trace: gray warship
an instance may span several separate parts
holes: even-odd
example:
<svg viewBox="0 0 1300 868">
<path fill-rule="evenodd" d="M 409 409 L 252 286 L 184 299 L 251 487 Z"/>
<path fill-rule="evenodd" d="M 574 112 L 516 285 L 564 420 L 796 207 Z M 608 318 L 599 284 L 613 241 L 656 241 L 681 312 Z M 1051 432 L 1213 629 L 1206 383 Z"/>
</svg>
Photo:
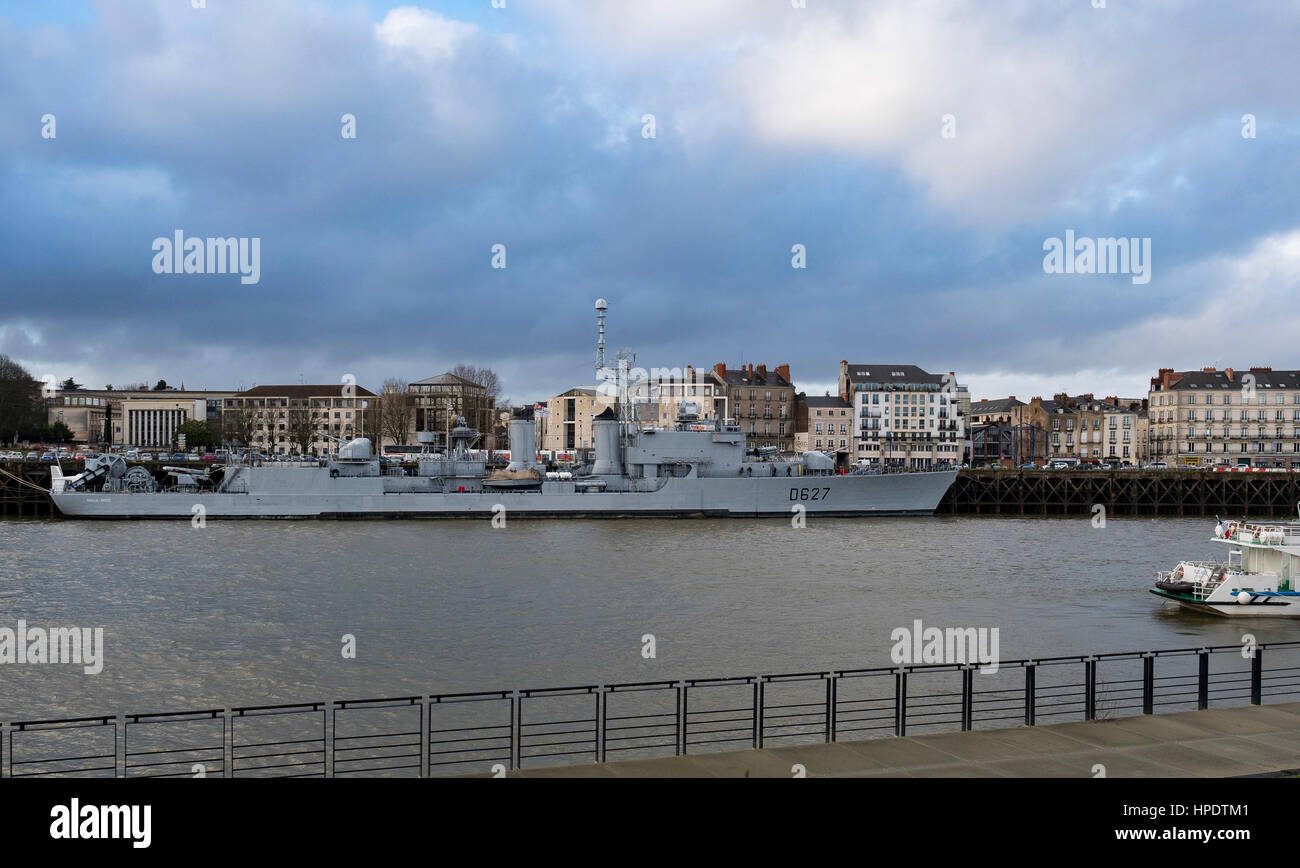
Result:
<svg viewBox="0 0 1300 868">
<path fill-rule="evenodd" d="M 334 457 L 309 467 L 241 460 L 210 468 L 166 467 L 167 483 L 159 485 L 144 467 L 128 466 L 119 454 L 88 459 L 83 472 L 67 477 L 54 464 L 50 496 L 63 515 L 84 518 L 327 518 L 402 517 L 735 517 L 792 516 L 801 506 L 810 516 L 931 515 L 956 476 L 957 470 L 838 473 L 830 455 L 812 451 L 786 461 L 773 454 L 746 456 L 745 436 L 733 419 L 701 421 L 698 406 L 683 401 L 674 424 L 657 427 L 636 427 L 609 407 L 593 420 L 594 461 L 575 471 L 547 472 L 536 462 L 535 421 L 528 415 L 509 420 L 510 465 L 492 472 L 472 448 L 480 435 L 459 421 L 444 452 L 420 454 L 413 469 L 391 464 L 374 455 L 371 442 L 363 437 L 341 443 Z"/>
</svg>

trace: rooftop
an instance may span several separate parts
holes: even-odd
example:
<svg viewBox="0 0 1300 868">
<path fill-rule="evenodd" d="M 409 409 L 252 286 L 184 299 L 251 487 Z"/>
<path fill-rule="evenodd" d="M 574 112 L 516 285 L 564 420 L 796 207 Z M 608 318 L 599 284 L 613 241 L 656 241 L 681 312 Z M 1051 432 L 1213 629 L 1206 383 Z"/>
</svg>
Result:
<svg viewBox="0 0 1300 868">
<path fill-rule="evenodd" d="M 485 388 L 481 385 L 450 372 L 447 372 L 442 374 L 417 381 L 410 384 L 411 386 L 424 385 L 447 385 L 467 387 L 478 389 Z"/>
<path fill-rule="evenodd" d="M 846 363 L 849 382 L 878 383 L 937 384 L 944 384 L 944 374 L 932 374 L 914 365 L 884 364 L 875 365 Z"/>
<path fill-rule="evenodd" d="M 1021 402 L 1013 397 L 1000 399 L 984 400 L 972 403 L 970 413 L 975 415 L 1008 412 L 1014 408 L 1026 406 L 1025 402 Z"/>
<path fill-rule="evenodd" d="M 374 393 L 360 386 L 349 387 L 342 384 L 334 384 L 312 385 L 261 385 L 237 394 L 238 397 L 287 397 L 293 399 L 320 397 L 349 397 L 342 391 L 346 388 L 355 389 L 355 396 L 364 397 L 375 397 Z"/>
</svg>

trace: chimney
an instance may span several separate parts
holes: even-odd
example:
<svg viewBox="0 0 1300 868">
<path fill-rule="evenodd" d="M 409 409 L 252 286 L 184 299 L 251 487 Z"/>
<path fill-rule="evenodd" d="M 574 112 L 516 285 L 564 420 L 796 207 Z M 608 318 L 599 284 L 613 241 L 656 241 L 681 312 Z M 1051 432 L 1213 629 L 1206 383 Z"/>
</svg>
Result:
<svg viewBox="0 0 1300 868">
<path fill-rule="evenodd" d="M 1255 373 L 1262 373 L 1271 372 L 1273 369 L 1269 366 L 1253 366 L 1250 368 L 1250 372 Z"/>
<path fill-rule="evenodd" d="M 757 378 L 761 383 L 765 383 L 767 378 L 767 369 L 765 364 L 760 364 L 757 368 Z"/>
<path fill-rule="evenodd" d="M 725 382 L 726 372 L 726 367 L 725 363 L 717 363 L 714 367 L 714 373 Z"/>
<path fill-rule="evenodd" d="M 1172 368 L 1161 368 L 1159 371 L 1159 377 L 1162 389 L 1166 390 L 1169 389 L 1172 383 L 1174 371 Z"/>
<path fill-rule="evenodd" d="M 1201 371 L 1207 373 L 1213 373 L 1218 370 L 1212 366 L 1202 367 Z"/>
<path fill-rule="evenodd" d="M 777 375 L 787 382 L 791 382 L 790 371 L 788 363 L 787 364 L 783 364 L 776 367 L 775 371 Z"/>
<path fill-rule="evenodd" d="M 1234 369 L 1230 367 L 1223 369 L 1226 375 L 1229 382 L 1234 382 L 1235 373 Z"/>
<path fill-rule="evenodd" d="M 1011 395 L 1008 400 L 1012 400 L 1012 401 L 1016 400 L 1016 396 L 1015 395 Z"/>
</svg>

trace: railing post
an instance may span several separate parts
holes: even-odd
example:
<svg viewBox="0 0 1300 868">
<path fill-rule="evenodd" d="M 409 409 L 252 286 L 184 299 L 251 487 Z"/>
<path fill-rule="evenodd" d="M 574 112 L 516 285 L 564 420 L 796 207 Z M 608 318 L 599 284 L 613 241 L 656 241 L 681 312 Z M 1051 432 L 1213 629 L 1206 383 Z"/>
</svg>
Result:
<svg viewBox="0 0 1300 868">
<path fill-rule="evenodd" d="M 1084 661 L 1085 669 L 1085 720 L 1091 721 L 1096 719 L 1096 658 L 1089 658 Z"/>
<path fill-rule="evenodd" d="M 1198 710 L 1208 709 L 1209 663 L 1209 652 L 1203 648 L 1198 651 Z"/>
<path fill-rule="evenodd" d="M 596 709 L 597 719 L 595 752 L 596 756 L 596 762 L 601 763 L 605 762 L 607 714 L 607 687 L 597 687 L 597 705 Z"/>
<path fill-rule="evenodd" d="M 907 687 L 907 674 L 905 669 L 900 668 L 896 672 L 895 709 L 895 736 L 906 736 L 906 709 Z"/>
<path fill-rule="evenodd" d="M 833 672 L 828 675 L 826 686 L 826 741 L 830 743 L 836 740 L 837 692 L 837 677 Z"/>
<path fill-rule="evenodd" d="M 1148 653 L 1143 656 L 1143 714 L 1148 715 L 1153 714 L 1154 708 L 1154 655 Z"/>
<path fill-rule="evenodd" d="M 516 691 L 511 694 L 511 726 L 510 766 L 513 771 L 521 768 L 522 760 L 521 753 L 522 701 L 523 697 L 520 692 Z"/>
<path fill-rule="evenodd" d="M 753 740 L 755 749 L 762 749 L 764 738 L 764 716 L 763 712 L 765 696 L 764 677 L 759 675 L 753 686 L 754 711 L 753 715 L 754 727 Z"/>
<path fill-rule="evenodd" d="M 335 736 L 337 721 L 336 717 L 338 709 L 333 701 L 326 701 L 323 706 L 322 737 L 322 759 L 323 777 L 327 779 L 334 777 L 336 743 Z"/>
<path fill-rule="evenodd" d="M 1256 705 L 1262 705 L 1262 656 L 1264 652 L 1263 648 L 1256 646 L 1253 653 L 1251 668 L 1251 704 Z"/>
<path fill-rule="evenodd" d="M 223 778 L 234 778 L 233 714 L 230 708 L 222 709 L 223 729 Z"/>
<path fill-rule="evenodd" d="M 681 756 L 687 753 L 688 694 L 686 681 L 678 684 L 678 703 L 677 755 Z"/>
<path fill-rule="evenodd" d="M 973 686 L 974 668 L 967 664 L 962 671 L 962 693 L 961 726 L 963 732 L 972 730 L 973 706 Z"/>
<path fill-rule="evenodd" d="M 118 714 L 114 719 L 114 778 L 126 778 L 126 729 L 125 718 L 124 714 Z"/>
<path fill-rule="evenodd" d="M 420 727 L 419 746 L 420 757 L 419 766 L 419 777 L 428 779 L 431 771 L 430 764 L 431 760 L 430 751 L 431 750 L 429 733 L 431 716 L 431 704 L 428 695 L 419 698 L 419 723 Z"/>
<path fill-rule="evenodd" d="M 1034 726 L 1036 717 L 1035 713 L 1036 697 L 1036 663 L 1028 661 L 1025 667 L 1025 701 L 1024 718 L 1026 726 Z"/>
</svg>

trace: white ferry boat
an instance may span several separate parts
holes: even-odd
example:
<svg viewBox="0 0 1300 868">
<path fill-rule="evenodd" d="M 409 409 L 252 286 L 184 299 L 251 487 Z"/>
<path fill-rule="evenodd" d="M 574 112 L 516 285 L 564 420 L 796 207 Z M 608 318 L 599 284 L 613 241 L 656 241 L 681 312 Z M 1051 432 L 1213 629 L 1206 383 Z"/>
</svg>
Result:
<svg viewBox="0 0 1300 868">
<path fill-rule="evenodd" d="M 1158 573 L 1151 593 L 1195 611 L 1226 616 L 1300 617 L 1300 591 L 1294 590 L 1296 579 L 1300 579 L 1300 522 L 1230 521 L 1219 520 L 1215 530 L 1214 542 L 1228 546 L 1227 559 L 1221 562 L 1182 561 L 1173 570 Z"/>
</svg>

